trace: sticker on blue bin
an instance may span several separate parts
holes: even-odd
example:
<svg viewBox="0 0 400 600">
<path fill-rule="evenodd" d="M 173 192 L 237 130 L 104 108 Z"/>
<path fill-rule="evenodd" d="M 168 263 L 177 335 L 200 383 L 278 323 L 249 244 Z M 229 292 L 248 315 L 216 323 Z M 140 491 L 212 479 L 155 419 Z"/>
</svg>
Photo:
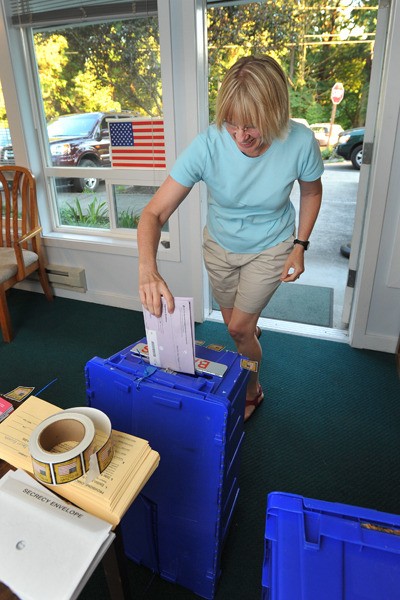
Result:
<svg viewBox="0 0 400 600">
<path fill-rule="evenodd" d="M 254 372 L 258 372 L 258 362 L 256 361 L 252 361 L 248 359 L 241 359 L 240 364 L 241 368 Z"/>
<path fill-rule="evenodd" d="M 227 370 L 227 365 L 206 359 L 195 357 L 195 369 L 197 373 L 205 373 L 213 375 L 219 377 L 223 377 Z M 140 342 L 131 348 L 131 352 L 144 358 L 148 359 L 149 353 L 148 345 L 142 342 Z"/>
<path fill-rule="evenodd" d="M 219 377 L 223 377 L 227 369 L 226 365 L 212 361 L 203 358 L 199 358 L 195 357 L 195 368 L 196 372 L 208 373 Z"/>
</svg>

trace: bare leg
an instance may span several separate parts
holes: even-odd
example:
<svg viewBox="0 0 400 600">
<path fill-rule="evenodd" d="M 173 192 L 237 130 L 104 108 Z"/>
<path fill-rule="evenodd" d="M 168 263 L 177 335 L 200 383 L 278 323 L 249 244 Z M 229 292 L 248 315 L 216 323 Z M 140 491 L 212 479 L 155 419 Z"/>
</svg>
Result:
<svg viewBox="0 0 400 600">
<path fill-rule="evenodd" d="M 262 355 L 262 350 L 256 335 L 256 329 L 259 313 L 255 314 L 246 313 L 236 308 L 221 308 L 221 312 L 225 323 L 232 338 L 235 343 L 238 353 L 257 363 L 257 371 L 250 374 L 247 387 L 247 399 L 252 399 L 257 395 L 259 387 L 259 371 Z M 245 421 L 255 411 L 255 406 L 247 406 L 245 414 Z"/>
</svg>

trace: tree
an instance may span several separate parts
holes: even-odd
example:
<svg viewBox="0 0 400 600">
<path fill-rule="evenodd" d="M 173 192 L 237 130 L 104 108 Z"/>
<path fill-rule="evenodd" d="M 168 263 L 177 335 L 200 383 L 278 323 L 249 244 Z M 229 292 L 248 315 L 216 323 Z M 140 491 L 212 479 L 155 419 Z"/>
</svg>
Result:
<svg viewBox="0 0 400 600">
<path fill-rule="evenodd" d="M 43 32 L 35 34 L 35 45 L 46 115 L 50 117 L 65 113 L 81 112 L 97 110 L 118 110 L 125 109 L 142 115 L 157 116 L 162 115 L 162 95 L 160 65 L 160 56 L 157 20 L 153 17 L 139 19 L 68 28 L 49 33 Z"/>
<path fill-rule="evenodd" d="M 63 36 L 52 33 L 46 36 L 39 33 L 35 36 L 36 55 L 40 76 L 40 81 L 43 101 L 45 109 L 46 118 L 50 119 L 55 117 L 62 113 L 70 112 L 70 106 L 69 99 L 66 93 L 68 85 L 67 80 L 64 75 L 64 69 L 68 62 L 68 45 L 67 41 Z"/>
<path fill-rule="evenodd" d="M 268 0 L 263 3 L 252 2 L 246 5 L 212 8 L 208 10 L 208 27 L 210 78 L 210 115 L 213 119 L 215 100 L 219 83 L 225 72 L 238 57 L 248 54 L 267 53 L 275 57 L 288 75 L 292 112 L 294 116 L 307 118 L 310 122 L 330 120 L 332 106 L 330 96 L 332 86 L 337 80 L 345 83 L 345 98 L 339 106 L 337 114 L 338 121 L 345 127 L 364 123 L 372 61 L 373 43 L 376 26 L 377 5 L 370 0 L 327 0 L 323 3 L 319 0 L 292 0 L 272 2 Z"/>
<path fill-rule="evenodd" d="M 216 97 L 220 83 L 226 71 L 240 57 L 251 54 L 270 54 L 282 62 L 288 54 L 289 50 L 284 45 L 285 33 L 292 31 L 289 39 L 293 39 L 293 32 L 298 26 L 293 20 L 292 8 L 288 2 L 268 0 L 264 3 L 252 3 L 235 7 L 220 7 L 210 8 L 207 13 L 208 29 L 209 83 L 209 99 L 211 120 L 214 115 Z"/>
<path fill-rule="evenodd" d="M 0 84 L 0 123 L 3 122 L 6 124 L 3 126 L 7 126 L 7 120 L 5 104 L 2 89 Z"/>
<path fill-rule="evenodd" d="M 373 53 L 377 8 L 371 0 L 284 0 L 265 0 L 234 6 L 212 7 L 207 10 L 208 31 L 210 120 L 214 117 L 216 95 L 224 73 L 241 56 L 249 54 L 270 54 L 278 60 L 288 75 L 292 112 L 293 116 L 306 118 L 310 122 L 330 120 L 332 106 L 329 94 L 333 85 L 338 80 L 345 84 L 345 96 L 337 111 L 337 120 L 344 128 L 364 123 Z M 48 118 L 67 113 L 100 110 L 128 110 L 144 116 L 158 116 L 163 115 L 158 22 L 155 16 L 128 20 L 64 28 L 57 31 L 35 33 L 35 43 L 46 115 Z"/>
</svg>

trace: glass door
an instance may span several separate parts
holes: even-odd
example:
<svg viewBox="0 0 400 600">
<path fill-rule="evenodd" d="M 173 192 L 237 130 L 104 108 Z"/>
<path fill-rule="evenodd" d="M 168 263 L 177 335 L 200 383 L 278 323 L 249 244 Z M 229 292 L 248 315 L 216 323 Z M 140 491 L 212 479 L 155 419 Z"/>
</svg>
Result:
<svg viewBox="0 0 400 600">
<path fill-rule="evenodd" d="M 378 7 L 372 2 L 349 2 L 343 7 L 326 1 L 322 11 L 320 1 L 275 3 L 263 2 L 223 2 L 211 0 L 207 2 L 210 121 L 214 118 L 215 100 L 219 84 L 224 73 L 239 57 L 250 54 L 270 54 L 280 62 L 288 77 L 292 117 L 314 130 L 325 165 L 323 179 L 324 195 L 321 209 L 306 256 L 306 271 L 298 282 L 281 285 L 262 316 L 284 330 L 316 329 L 329 335 L 347 336 L 348 321 L 343 315 L 346 285 L 348 280 L 350 250 L 355 220 L 362 218 L 362 209 L 357 208 L 358 189 L 364 168 L 360 171 L 360 161 L 355 159 L 355 147 L 362 150 L 364 127 L 366 122 L 372 64 L 377 55 L 377 42 L 383 48 L 384 35 L 377 38 Z M 341 82 L 345 92 L 339 104 L 334 104 L 332 100 L 333 87 Z M 295 183 L 291 195 L 291 200 L 297 210 L 299 203 L 299 188 Z M 360 130 L 358 139 L 352 148 L 342 148 L 346 143 L 352 144 L 355 129 Z"/>
</svg>

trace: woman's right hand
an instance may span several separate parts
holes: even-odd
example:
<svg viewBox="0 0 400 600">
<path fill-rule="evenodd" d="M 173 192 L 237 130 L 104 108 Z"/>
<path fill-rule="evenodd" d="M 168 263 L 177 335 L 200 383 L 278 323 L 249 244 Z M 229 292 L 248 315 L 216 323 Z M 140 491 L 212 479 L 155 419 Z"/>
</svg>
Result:
<svg viewBox="0 0 400 600">
<path fill-rule="evenodd" d="M 157 317 L 160 317 L 162 313 L 162 297 L 166 301 L 168 313 L 173 313 L 175 308 L 174 303 L 174 298 L 169 289 L 167 284 L 157 271 L 150 271 L 152 272 L 140 273 L 139 280 L 139 293 L 142 304 L 149 312 Z"/>
<path fill-rule="evenodd" d="M 156 257 L 162 228 L 172 214 L 187 195 L 191 188 L 182 186 L 169 175 L 143 210 L 138 224 L 137 235 L 139 254 L 139 292 L 142 305 L 152 314 L 159 318 L 162 313 L 162 296 L 165 300 L 169 314 L 175 310 L 174 298 L 164 280 L 158 272 Z"/>
</svg>

